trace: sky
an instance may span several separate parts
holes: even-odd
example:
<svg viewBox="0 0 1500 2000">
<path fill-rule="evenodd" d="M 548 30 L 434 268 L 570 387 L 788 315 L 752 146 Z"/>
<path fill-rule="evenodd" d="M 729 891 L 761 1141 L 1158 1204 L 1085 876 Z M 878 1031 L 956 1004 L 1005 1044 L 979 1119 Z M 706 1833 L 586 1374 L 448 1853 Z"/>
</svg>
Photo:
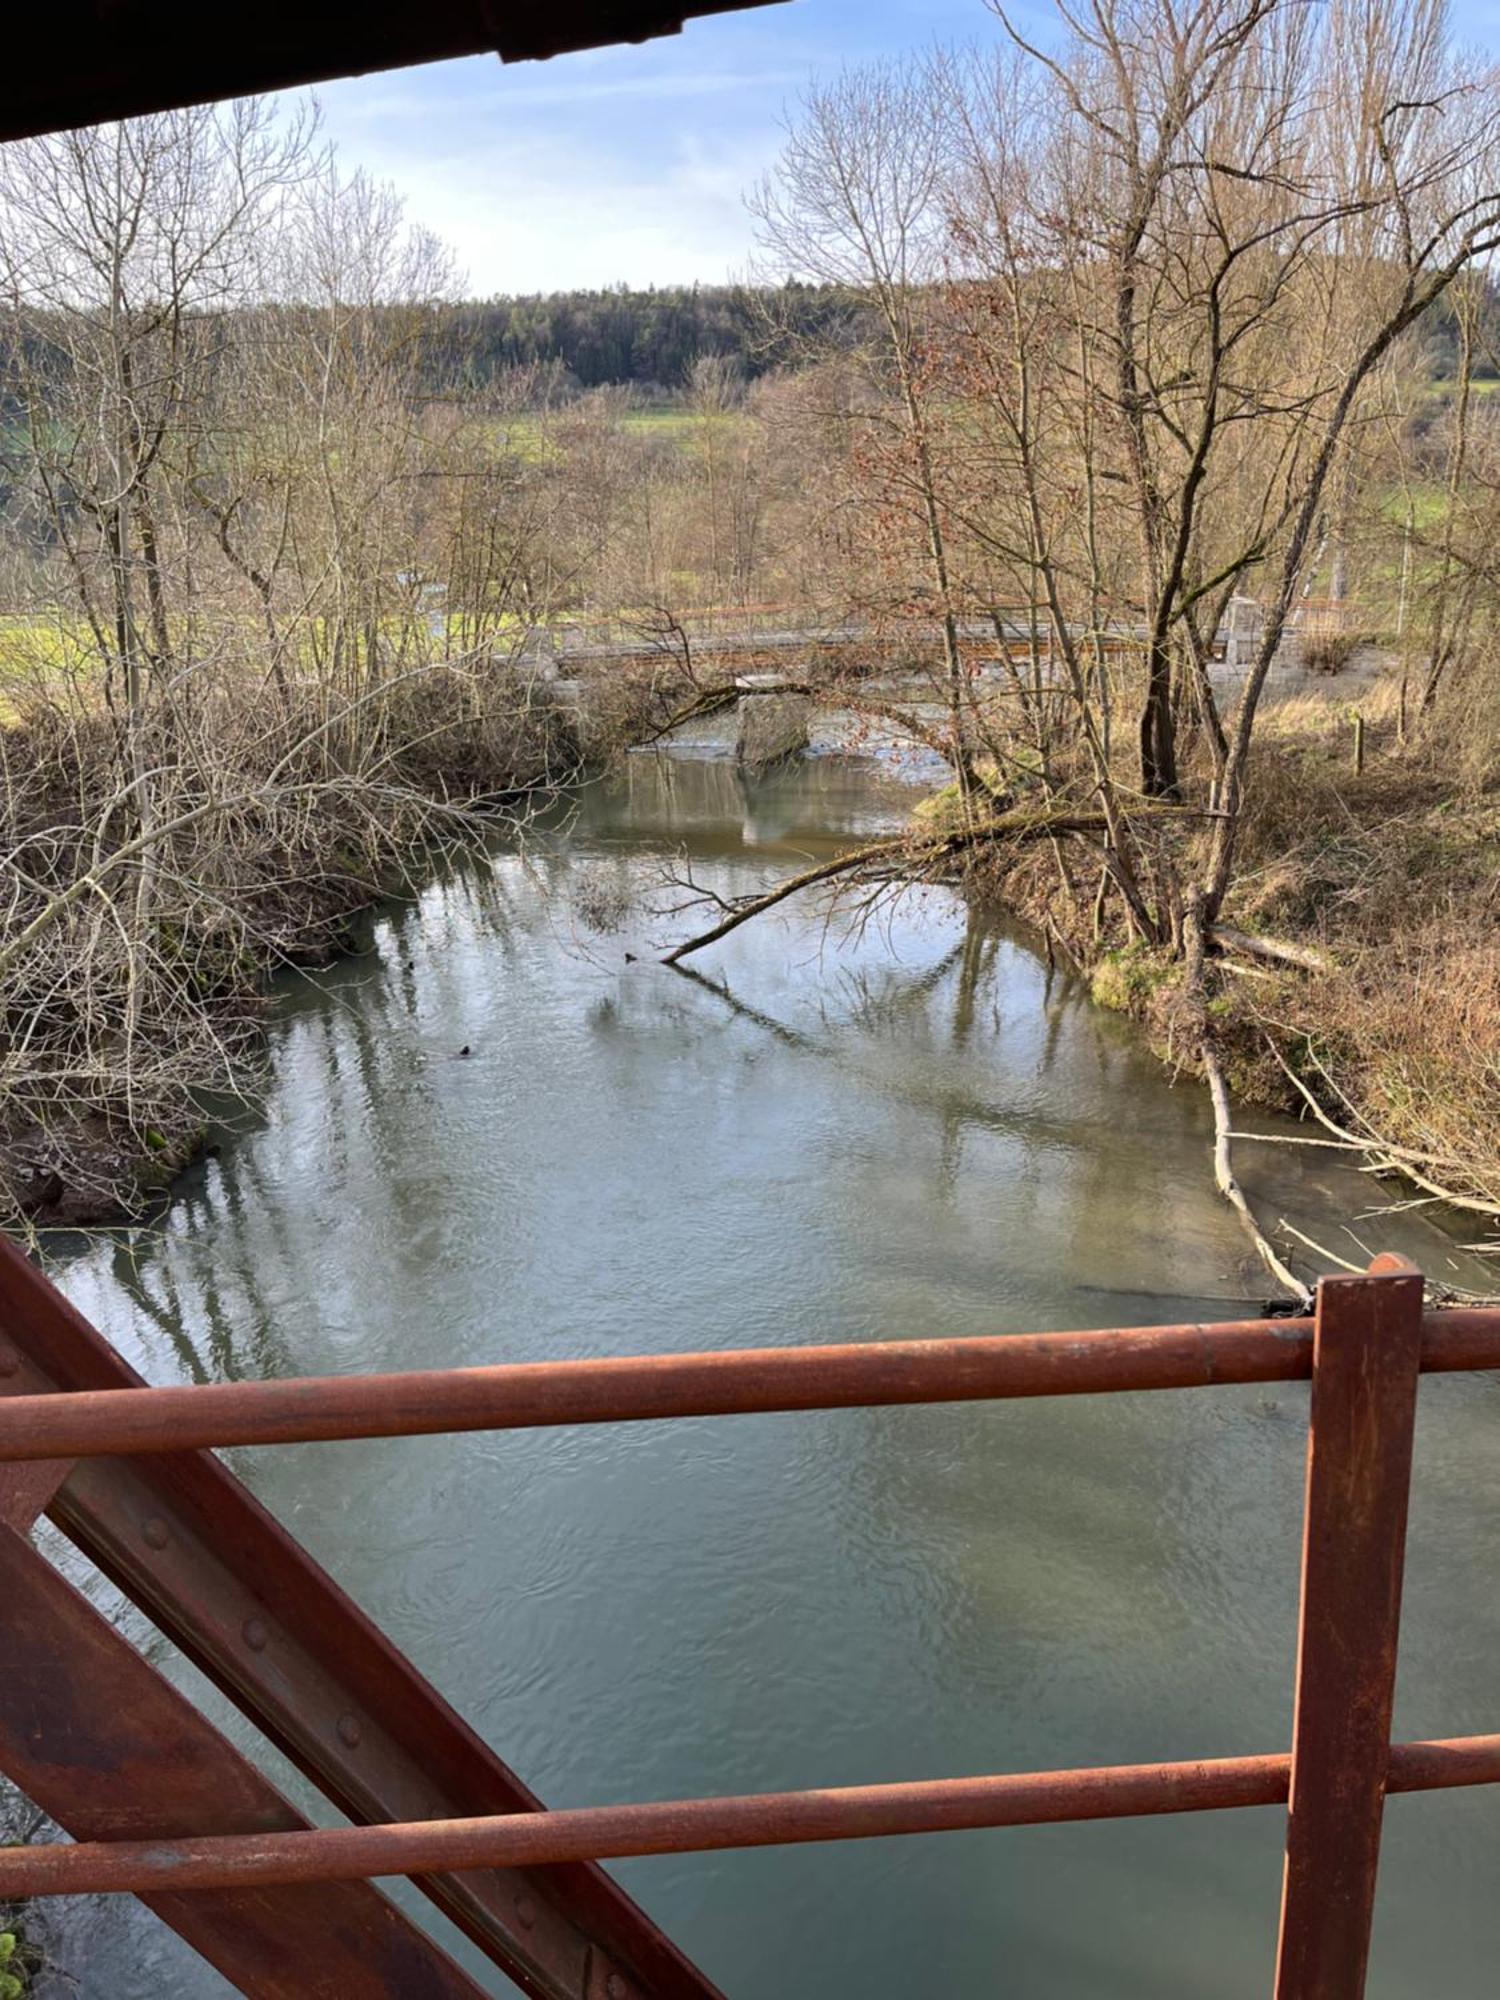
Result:
<svg viewBox="0 0 1500 2000">
<path fill-rule="evenodd" d="M 746 274 L 755 246 L 743 196 L 778 156 L 785 118 L 810 79 L 851 62 L 901 54 L 934 42 L 982 42 L 1001 32 L 983 0 L 788 0 L 786 4 L 688 21 L 680 37 L 508 66 L 491 57 L 430 65 L 319 86 L 324 126 L 347 170 L 359 166 L 397 187 L 413 220 L 437 232 L 456 251 L 470 296 L 601 286 L 720 282 Z M 1494 50 L 1500 45 L 1500 0 L 1455 0 L 1454 19 L 1461 36 Z M 1041 0 L 1021 0 L 1015 11 L 1027 28 L 1044 31 L 1052 10 Z"/>
<path fill-rule="evenodd" d="M 772 164 L 781 144 L 783 116 L 813 73 L 836 71 L 839 64 L 999 32 L 983 0 L 791 0 L 739 13 L 689 20 L 678 37 L 506 66 L 487 56 L 323 84 L 315 93 L 344 167 L 361 166 L 399 189 L 412 219 L 434 230 L 455 249 L 473 296 L 617 284 L 715 283 L 744 273 L 754 246 L 743 194 Z"/>
</svg>

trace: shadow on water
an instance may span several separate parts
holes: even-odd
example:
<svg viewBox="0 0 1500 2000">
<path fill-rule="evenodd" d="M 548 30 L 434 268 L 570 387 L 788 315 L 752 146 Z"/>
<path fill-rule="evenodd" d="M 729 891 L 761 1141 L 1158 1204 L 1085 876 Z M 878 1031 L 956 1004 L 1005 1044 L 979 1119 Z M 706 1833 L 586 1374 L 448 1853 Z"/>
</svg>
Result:
<svg viewBox="0 0 1500 2000">
<path fill-rule="evenodd" d="M 640 756 L 527 838 L 443 877 L 372 924 L 369 953 L 283 993 L 265 1113 L 192 1176 L 157 1234 L 83 1250 L 65 1271 L 70 1294 L 153 1380 L 187 1380 L 1123 1323 L 1240 1309 L 1262 1286 L 1209 1179 L 1207 1109 L 1005 926 L 976 921 L 944 890 L 898 899 L 865 926 L 791 903 L 676 971 L 659 965 L 661 873 L 680 864 L 725 898 L 898 821 L 912 794 L 883 763 L 827 755 L 747 783 L 725 760 Z M 238 1470 L 544 1796 L 558 1804 L 1279 1748 L 1288 1740 L 1306 1393 L 1293 1387 L 301 1447 L 235 1455 Z M 1279 1816 L 1243 1812 L 1189 1822 L 1048 1829 L 634 1863 L 619 1872 L 736 2000 L 1020 1996 L 1028 2000 L 1245 2000 L 1266 1990 L 1279 1878 Z M 1480 1476 L 1500 1408 L 1493 1382 L 1452 1378 L 1425 1388 L 1401 1685 L 1405 1734 L 1495 1727 L 1500 1489 Z M 1372 2000 L 1429 1990 L 1460 2000 L 1493 1992 L 1495 1801 L 1393 1804 Z M 1328 1242 L 1359 1235 L 1461 1269 L 1454 1240 L 1417 1214 L 1363 1222 L 1371 1184 L 1330 1156 L 1246 1149 L 1256 1201 Z M 124 1907 L 88 1919 L 86 1990 L 143 2000 L 224 1992 L 143 1912 Z"/>
</svg>

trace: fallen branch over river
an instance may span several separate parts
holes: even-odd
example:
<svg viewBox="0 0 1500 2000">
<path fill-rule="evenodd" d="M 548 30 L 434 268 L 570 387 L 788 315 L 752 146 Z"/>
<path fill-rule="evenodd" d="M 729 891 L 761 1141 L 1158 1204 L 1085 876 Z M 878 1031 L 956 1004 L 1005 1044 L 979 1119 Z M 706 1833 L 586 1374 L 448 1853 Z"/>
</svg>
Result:
<svg viewBox="0 0 1500 2000">
<path fill-rule="evenodd" d="M 904 834 L 865 844 L 786 877 L 770 889 L 740 901 L 710 927 L 682 941 L 663 956 L 663 964 L 675 965 L 804 890 L 834 881 L 878 873 L 888 879 L 892 872 L 909 881 L 929 879 L 967 852 L 986 844 L 1019 843 L 1062 836 L 1108 834 L 1108 818 L 1101 809 L 1067 810 L 1027 807 L 996 813 L 973 824 L 925 838 Z M 1186 997 L 1195 1028 L 1196 1051 L 1207 1080 L 1214 1113 L 1214 1177 L 1217 1188 L 1236 1213 L 1262 1263 L 1289 1296 L 1305 1305 L 1311 1294 L 1282 1261 L 1258 1225 L 1233 1169 L 1231 1154 L 1232 1124 L 1228 1091 L 1214 1045 L 1207 1007 L 1205 956 L 1209 943 L 1221 950 L 1240 951 L 1306 970 L 1322 969 L 1326 961 L 1314 951 L 1204 923 L 1200 895 L 1191 902 L 1184 934 L 1187 948 Z M 1155 809 L 1159 816 L 1184 817 L 1180 806 Z"/>
<path fill-rule="evenodd" d="M 1018 843 L 1070 834 L 1099 834 L 1108 832 L 1107 815 L 1100 809 L 1057 809 L 1026 807 L 995 814 L 964 827 L 929 837 L 902 835 L 867 844 L 785 878 L 773 888 L 736 905 L 720 922 L 674 947 L 663 956 L 663 963 L 672 964 L 733 932 L 739 926 L 807 888 L 888 864 L 898 864 L 906 879 L 922 880 L 974 848 L 991 843 Z M 1161 807 L 1150 816 L 1183 817 L 1182 807 Z"/>
<path fill-rule="evenodd" d="M 1305 1307 L 1311 1303 L 1310 1289 L 1290 1271 L 1261 1230 L 1232 1166 L 1232 1123 L 1228 1091 L 1214 1041 L 1209 1014 L 1205 958 L 1208 929 L 1204 922 L 1201 891 L 1195 890 L 1189 895 L 1184 932 L 1186 955 L 1185 997 L 1197 1045 L 1195 1050 L 1207 1080 L 1214 1115 L 1214 1184 L 1235 1212 L 1262 1263 L 1288 1295 Z"/>
</svg>

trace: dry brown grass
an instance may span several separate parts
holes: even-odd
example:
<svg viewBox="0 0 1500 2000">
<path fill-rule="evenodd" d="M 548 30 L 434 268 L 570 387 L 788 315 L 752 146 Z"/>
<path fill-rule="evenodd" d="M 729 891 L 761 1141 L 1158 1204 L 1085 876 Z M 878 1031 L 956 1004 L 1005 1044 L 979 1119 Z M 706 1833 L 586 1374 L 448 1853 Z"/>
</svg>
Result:
<svg viewBox="0 0 1500 2000">
<path fill-rule="evenodd" d="M 1242 929 L 1313 946 L 1326 954 L 1332 969 L 1321 977 L 1254 966 L 1246 977 L 1225 976 L 1212 1014 L 1234 1094 L 1296 1112 L 1308 1109 L 1270 1050 L 1273 1042 L 1339 1124 L 1429 1158 L 1424 1174 L 1471 1201 L 1500 1207 L 1500 705 L 1483 697 L 1498 678 L 1479 661 L 1449 687 L 1437 712 L 1401 740 L 1399 681 L 1394 674 L 1360 688 L 1356 705 L 1364 720 L 1364 770 L 1354 769 L 1353 703 L 1324 683 L 1268 703 L 1252 762 L 1235 886 L 1224 918 Z M 1137 1015 L 1166 1059 L 1180 1061 L 1188 1040 L 1180 1032 L 1180 965 L 1131 941 L 1114 898 L 1094 927 L 1098 863 L 1076 847 L 1063 859 L 1039 849 L 986 856 L 973 886 L 1031 920 L 1111 1004 Z M 1176 847 L 1174 865 L 1188 875 L 1196 854 L 1191 837 Z"/>
<path fill-rule="evenodd" d="M 1395 1145 L 1430 1155 L 1432 1179 L 1469 1197 L 1500 1206 L 1500 944 L 1493 938 L 1462 941 L 1448 923 L 1433 923 L 1405 936 L 1383 958 L 1372 955 L 1321 983 L 1300 1024 L 1309 1043 L 1340 1055 L 1334 1076 L 1359 1129 L 1367 1129 Z"/>
<path fill-rule="evenodd" d="M 1417 742 L 1396 741 L 1393 690 L 1384 690 L 1367 731 L 1366 771 L 1356 776 L 1329 717 L 1310 704 L 1283 711 L 1258 751 L 1232 915 L 1247 927 L 1313 942 L 1327 950 L 1335 969 L 1314 981 L 1289 978 L 1271 995 L 1241 996 L 1240 1012 L 1274 1019 L 1282 1042 L 1342 1124 L 1432 1157 L 1431 1178 L 1473 1199 L 1500 1204 L 1500 794 L 1483 759 L 1455 760 L 1450 708 Z"/>
</svg>

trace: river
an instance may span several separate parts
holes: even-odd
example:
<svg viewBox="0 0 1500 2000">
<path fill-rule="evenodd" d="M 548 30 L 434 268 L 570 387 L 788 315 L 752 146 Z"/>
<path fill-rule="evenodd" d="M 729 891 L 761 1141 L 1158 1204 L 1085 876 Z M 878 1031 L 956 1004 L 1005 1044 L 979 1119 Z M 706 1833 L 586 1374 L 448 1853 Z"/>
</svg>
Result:
<svg viewBox="0 0 1500 2000">
<path fill-rule="evenodd" d="M 1207 1105 L 1010 929 L 970 919 L 946 890 L 906 896 L 860 926 L 793 903 L 699 956 L 691 979 L 654 960 L 697 916 L 651 916 L 665 866 L 727 897 L 894 822 L 911 804 L 910 776 L 871 756 L 817 755 L 748 786 L 709 744 L 697 754 L 635 757 L 571 809 L 370 920 L 367 951 L 281 992 L 266 1106 L 186 1180 L 159 1230 L 81 1248 L 62 1272 L 68 1292 L 153 1381 L 201 1380 L 1236 1316 L 1264 1287 L 1210 1181 Z M 1289 1743 L 1306 1392 L 1302 1387 L 802 1415 L 239 1451 L 235 1468 L 549 1803 L 559 1805 L 1268 1750 Z M 627 1886 L 736 2000 L 1261 2000 L 1273 1961 L 1283 1815 L 1268 1809 L 1181 1819 L 943 1836 L 622 1864 Z M 1397 1735 L 1458 1734 L 1500 1727 L 1500 1486 L 1494 1380 L 1434 1378 L 1422 1393 Z M 1389 1809 L 1371 2000 L 1486 2000 L 1495 1990 L 1500 1793 L 1397 1798 Z M 1243 1147 L 1253 1199 L 1348 1256 L 1398 1246 L 1465 1281 L 1473 1266 L 1421 1215 L 1352 1221 L 1387 1196 L 1331 1153 Z M 122 1901 L 60 1911 L 56 1939 L 87 2000 L 197 2000 L 229 1991 L 144 1911 Z M 220 1717 L 226 1706 L 156 1640 L 151 1650 Z"/>
</svg>

